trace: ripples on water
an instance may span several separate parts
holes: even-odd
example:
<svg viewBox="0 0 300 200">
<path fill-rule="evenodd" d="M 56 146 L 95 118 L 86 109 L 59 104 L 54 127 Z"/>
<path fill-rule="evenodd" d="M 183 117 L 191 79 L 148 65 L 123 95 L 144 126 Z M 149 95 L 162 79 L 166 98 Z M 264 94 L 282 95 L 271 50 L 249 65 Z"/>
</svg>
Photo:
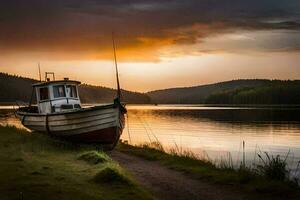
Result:
<svg viewBox="0 0 300 200">
<path fill-rule="evenodd" d="M 300 157 L 300 108 L 282 108 L 262 107 L 258 108 L 252 107 L 247 108 L 243 107 L 225 107 L 187 106 L 169 106 L 128 106 L 128 122 L 122 136 L 122 140 L 127 140 L 132 144 L 139 144 L 158 140 L 167 148 L 172 148 L 176 145 L 184 149 L 188 149 L 199 155 L 207 154 L 213 160 L 227 159 L 229 152 L 233 160 L 234 164 L 239 165 L 242 159 L 242 142 L 245 141 L 246 160 L 249 164 L 259 160 L 255 155 L 258 152 L 267 152 L 284 156 L 290 151 L 289 163 L 294 169 Z M 15 125 L 18 127 L 23 127 L 20 123 L 14 116 L 13 112 L 8 107 L 2 108 L 0 115 L 0 124 L 4 125 L 6 124 Z"/>
</svg>

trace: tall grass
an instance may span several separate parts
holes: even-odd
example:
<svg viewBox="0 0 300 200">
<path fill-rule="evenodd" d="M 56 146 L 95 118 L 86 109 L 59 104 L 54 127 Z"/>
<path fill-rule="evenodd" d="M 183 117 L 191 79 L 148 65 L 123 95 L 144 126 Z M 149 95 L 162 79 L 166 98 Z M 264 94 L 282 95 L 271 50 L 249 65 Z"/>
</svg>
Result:
<svg viewBox="0 0 300 200">
<path fill-rule="evenodd" d="M 204 150 L 202 155 L 195 154 L 195 153 L 188 149 L 184 149 L 180 147 L 175 143 L 174 147 L 170 148 L 164 148 L 162 144 L 158 141 L 154 141 L 156 142 L 145 143 L 136 147 L 140 148 L 138 155 L 142 155 L 152 159 L 150 160 L 160 159 L 161 157 L 157 155 L 160 152 L 168 154 L 174 158 L 172 159 L 185 160 L 185 161 L 190 160 L 199 161 L 213 168 L 223 170 L 228 170 L 237 172 L 242 178 L 240 179 L 250 179 L 250 176 L 261 177 L 270 180 L 285 182 L 291 181 L 298 184 L 299 180 L 296 175 L 299 173 L 300 165 L 300 161 L 298 162 L 298 166 L 296 170 L 292 176 L 291 169 L 288 168 L 287 161 L 290 155 L 289 152 L 283 159 L 278 155 L 271 155 L 265 151 L 263 154 L 261 152 L 257 153 L 255 149 L 256 155 L 252 164 L 253 165 L 246 165 L 245 156 L 245 142 L 243 142 L 243 160 L 240 164 L 236 166 L 234 165 L 232 156 L 230 152 L 220 158 L 220 160 L 212 160 Z M 260 162 L 256 163 L 256 156 L 258 157 Z M 144 152 L 141 150 L 145 150 Z"/>
<path fill-rule="evenodd" d="M 272 154 L 270 157 L 269 153 L 265 152 L 265 158 L 263 158 L 261 154 L 258 154 L 258 156 L 262 162 L 262 164 L 258 164 L 256 168 L 256 172 L 261 175 L 266 177 L 266 178 L 283 181 L 284 180 L 288 177 L 289 177 L 290 170 L 287 169 L 287 161 L 286 163 L 287 156 L 285 159 L 281 159 L 279 155 L 273 156 Z"/>
<path fill-rule="evenodd" d="M 271 180 L 284 181 L 291 181 L 297 185 L 299 186 L 299 170 L 300 161 L 297 162 L 297 166 L 295 170 L 293 172 L 288 166 L 287 160 L 289 159 L 290 151 L 283 158 L 279 155 L 271 155 L 267 152 L 262 153 L 258 153 L 257 155 L 260 160 L 260 164 L 255 164 L 254 173 L 258 174 L 258 175 L 266 178 Z"/>
</svg>

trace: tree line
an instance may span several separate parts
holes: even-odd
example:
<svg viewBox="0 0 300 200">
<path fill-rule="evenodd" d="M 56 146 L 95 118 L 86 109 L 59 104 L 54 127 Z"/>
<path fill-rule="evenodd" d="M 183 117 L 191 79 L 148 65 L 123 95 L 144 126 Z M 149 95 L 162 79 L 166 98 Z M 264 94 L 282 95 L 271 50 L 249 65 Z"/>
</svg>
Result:
<svg viewBox="0 0 300 200">
<path fill-rule="evenodd" d="M 242 80 L 235 80 L 213 84 L 199 86 L 187 88 L 176 88 L 156 91 L 145 93 L 141 93 L 122 90 L 123 97 L 123 101 L 129 103 L 155 103 L 160 104 L 164 103 L 181 104 L 197 104 L 201 103 L 214 104 L 300 104 L 300 80 L 292 81 L 271 80 L 261 79 Z M 38 82 L 37 80 L 4 73 L 0 73 L 0 102 L 14 102 L 18 100 L 20 101 L 29 102 L 32 94 L 32 84 Z M 104 87 L 81 84 L 79 87 L 80 96 L 82 103 L 101 103 L 110 102 L 116 97 L 116 91 L 113 89 Z"/>
<path fill-rule="evenodd" d="M 29 102 L 31 98 L 32 92 L 32 84 L 38 82 L 37 80 L 4 73 L 0 73 L 0 102 L 4 103 L 14 103 L 17 101 Z M 79 95 L 82 103 L 107 103 L 112 102 L 116 95 L 116 90 L 110 88 L 98 86 L 89 85 L 85 84 L 81 84 L 79 87 Z M 127 103 L 150 103 L 150 98 L 145 94 L 141 93 L 122 90 L 123 101 Z M 35 96 L 33 96 L 33 102 L 35 102 Z"/>
<path fill-rule="evenodd" d="M 212 104 L 300 104 L 300 81 L 286 81 L 274 80 L 260 85 L 254 86 L 239 87 L 234 89 L 216 92 L 212 94 L 206 98 L 205 103 Z"/>
</svg>

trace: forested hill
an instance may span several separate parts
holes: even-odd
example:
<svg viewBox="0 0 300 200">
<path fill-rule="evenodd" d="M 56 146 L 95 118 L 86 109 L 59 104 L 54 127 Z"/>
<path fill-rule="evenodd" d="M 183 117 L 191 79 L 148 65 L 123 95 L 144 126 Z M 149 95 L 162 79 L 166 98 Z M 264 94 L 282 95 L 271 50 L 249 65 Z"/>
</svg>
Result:
<svg viewBox="0 0 300 200">
<path fill-rule="evenodd" d="M 300 104 L 300 81 L 283 81 L 277 80 L 254 79 L 250 80 L 236 80 L 206 85 L 191 87 L 166 89 L 149 92 L 145 94 L 132 92 L 123 90 L 123 101 L 129 103 L 137 103 L 180 104 L 197 104 L 201 103 L 216 104 Z M 0 102 L 14 102 L 18 100 L 29 102 L 31 95 L 32 89 L 31 85 L 38 80 L 0 73 Z M 79 86 L 80 97 L 83 103 L 99 103 L 110 102 L 115 98 L 116 90 L 104 87 L 83 84 Z"/>
<path fill-rule="evenodd" d="M 276 81 L 271 81 L 258 86 L 257 87 L 253 86 L 240 87 L 235 89 L 228 90 L 217 92 L 209 96 L 205 101 L 205 103 L 214 104 L 300 104 L 300 81 L 280 81 L 274 80 Z"/>
<path fill-rule="evenodd" d="M 256 86 L 264 84 L 270 81 L 268 80 L 234 80 L 232 81 L 222 82 L 218 83 L 199 86 L 191 87 L 174 88 L 149 92 L 147 93 L 150 97 L 153 102 L 158 103 L 163 103 L 174 104 L 181 103 L 185 104 L 192 103 L 190 104 L 197 103 L 204 103 L 208 97 L 212 94 L 223 91 L 237 88 L 247 86 Z"/>
<path fill-rule="evenodd" d="M 26 102 L 30 101 L 32 90 L 32 84 L 39 81 L 36 80 L 8 74 L 0 73 L 0 102 L 14 102 L 17 100 Z M 103 87 L 83 84 L 79 86 L 80 96 L 82 103 L 103 103 L 112 101 L 116 95 L 116 91 L 114 89 Z M 122 90 L 123 101 L 129 103 L 150 103 L 150 99 L 147 95 L 140 93 L 133 92 Z"/>
<path fill-rule="evenodd" d="M 284 81 L 276 80 L 254 79 L 247 80 L 236 80 L 194 87 L 178 88 L 154 91 L 146 93 L 150 96 L 152 103 L 160 103 L 175 104 L 179 103 L 184 104 L 197 104 L 201 103 L 218 104 L 300 104 L 300 81 Z"/>
<path fill-rule="evenodd" d="M 116 96 L 116 90 L 104 87 L 98 86 L 94 86 L 90 85 L 82 84 L 79 88 L 80 97 L 82 102 L 89 103 L 96 103 L 111 102 Z M 145 104 L 150 103 L 150 99 L 146 94 L 124 90 L 121 91 L 122 97 L 122 101 L 128 103 Z"/>
<path fill-rule="evenodd" d="M 32 91 L 32 87 L 31 85 L 36 82 L 38 82 L 36 80 L 8 74 L 2 73 L 0 73 L 0 102 L 14 102 L 17 100 L 23 101 L 25 102 L 29 102 L 31 95 Z"/>
</svg>

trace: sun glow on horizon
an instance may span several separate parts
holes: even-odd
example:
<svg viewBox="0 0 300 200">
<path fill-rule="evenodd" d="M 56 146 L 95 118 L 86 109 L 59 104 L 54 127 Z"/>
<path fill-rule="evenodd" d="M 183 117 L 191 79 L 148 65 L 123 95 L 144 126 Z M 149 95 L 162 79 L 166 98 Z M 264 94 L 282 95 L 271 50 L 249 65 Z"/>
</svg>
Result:
<svg viewBox="0 0 300 200">
<path fill-rule="evenodd" d="M 186 56 L 174 57 L 173 58 L 167 57 L 161 58 L 161 62 L 119 62 L 120 79 L 122 88 L 133 91 L 144 92 L 160 89 L 176 87 L 185 87 L 212 83 L 242 78 L 293 79 L 299 79 L 300 75 L 300 71 L 298 65 L 300 61 L 300 53 L 263 53 L 245 54 L 223 53 L 215 53 L 213 54 L 207 54 Z M 116 87 L 114 65 L 113 61 L 101 61 L 97 60 L 81 61 L 72 60 L 70 61 L 45 61 L 41 62 L 42 72 L 49 71 L 55 71 L 57 79 L 61 79 L 65 77 L 78 80 L 84 83 L 114 88 Z M 13 67 L 15 64 L 8 65 L 5 71 L 12 74 L 22 75 L 27 77 L 38 78 L 37 62 L 23 61 L 19 60 L 23 67 Z"/>
<path fill-rule="evenodd" d="M 254 0 L 250 1 L 232 0 L 214 1 L 206 0 L 200 1 L 188 0 L 180 2 L 171 0 L 159 2 L 153 0 L 141 1 L 82 1 L 70 2 L 63 0 L 59 3 L 50 0 L 40 1 L 21 1 L 12 0 L 8 2 L 0 2 L 0 8 L 1 30 L 0 35 L 0 71 L 34 78 L 38 78 L 37 63 L 41 63 L 42 71 L 54 71 L 58 78 L 68 77 L 85 83 L 115 88 L 115 78 L 111 32 L 114 31 L 117 47 L 117 57 L 120 70 L 120 77 L 122 88 L 129 90 L 143 92 L 165 88 L 192 86 L 242 78 L 299 79 L 300 75 L 299 65 L 300 61 L 300 2 L 292 0 L 281 1 L 263 0 Z M 228 6 L 229 1 L 235 6 Z"/>
</svg>

